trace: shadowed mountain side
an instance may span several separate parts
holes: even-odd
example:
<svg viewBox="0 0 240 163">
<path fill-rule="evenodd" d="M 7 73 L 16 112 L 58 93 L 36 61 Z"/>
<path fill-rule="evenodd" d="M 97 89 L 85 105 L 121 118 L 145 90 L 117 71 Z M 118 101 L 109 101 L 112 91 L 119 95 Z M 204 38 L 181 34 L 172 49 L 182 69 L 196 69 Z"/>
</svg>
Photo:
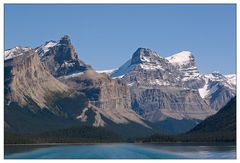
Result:
<svg viewBox="0 0 240 163">
<path fill-rule="evenodd" d="M 200 123 L 189 132 L 190 133 L 197 133 L 216 132 L 236 132 L 236 97 L 234 97 L 234 98 L 230 100 L 226 106 L 225 106 L 216 114 L 207 118 L 207 119 Z"/>
<path fill-rule="evenodd" d="M 159 142 L 157 143 L 166 142 L 232 142 L 236 143 L 236 97 L 233 98 L 233 99 L 216 114 L 207 118 L 207 119 L 199 123 L 198 125 L 188 132 L 184 134 L 175 135 L 171 135 L 155 134 L 149 137 L 143 138 L 138 139 L 138 141 L 145 142 Z"/>
</svg>

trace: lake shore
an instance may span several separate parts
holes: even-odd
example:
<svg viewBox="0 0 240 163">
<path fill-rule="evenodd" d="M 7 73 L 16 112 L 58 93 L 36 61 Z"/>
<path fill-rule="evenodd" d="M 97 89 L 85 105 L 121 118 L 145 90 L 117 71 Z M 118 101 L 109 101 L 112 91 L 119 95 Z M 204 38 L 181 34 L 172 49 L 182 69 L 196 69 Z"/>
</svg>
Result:
<svg viewBox="0 0 240 163">
<path fill-rule="evenodd" d="M 135 144 L 160 144 L 177 145 L 185 144 L 194 145 L 198 144 L 213 145 L 220 145 L 218 144 L 224 145 L 222 144 L 231 145 L 235 145 L 236 147 L 236 142 L 94 142 L 90 143 L 43 143 L 25 144 L 4 144 L 4 146 L 49 146 L 66 145 L 86 145 L 103 144 Z"/>
</svg>

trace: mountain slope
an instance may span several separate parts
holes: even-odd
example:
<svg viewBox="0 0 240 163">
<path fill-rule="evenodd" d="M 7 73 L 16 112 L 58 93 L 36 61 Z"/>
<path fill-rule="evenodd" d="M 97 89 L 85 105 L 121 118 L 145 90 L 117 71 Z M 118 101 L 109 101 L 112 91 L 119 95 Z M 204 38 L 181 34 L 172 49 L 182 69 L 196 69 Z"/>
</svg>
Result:
<svg viewBox="0 0 240 163">
<path fill-rule="evenodd" d="M 236 97 L 235 97 L 229 101 L 226 106 L 223 107 L 218 113 L 214 115 L 209 117 L 200 123 L 189 132 L 192 133 L 197 133 L 216 132 L 236 132 Z"/>
<path fill-rule="evenodd" d="M 41 108 L 48 108 L 46 104 L 47 96 L 49 96 L 53 93 L 62 93 L 67 92 L 69 88 L 65 85 L 57 80 L 48 72 L 43 67 L 37 54 L 31 49 L 26 50 L 26 48 L 22 49 L 23 48 L 15 48 L 10 51 L 14 51 L 15 57 L 9 59 L 8 54 L 9 56 L 8 50 L 5 54 L 4 71 L 4 80 L 5 96 L 7 100 L 8 106 L 12 102 L 17 102 L 21 106 L 27 105 L 27 99 L 30 98 Z"/>
<path fill-rule="evenodd" d="M 213 72 L 213 73 L 206 75 L 203 76 L 204 82 L 205 80 L 204 86 L 198 89 L 199 92 L 202 98 L 209 104 L 211 108 L 217 111 L 218 111 L 232 98 L 236 95 L 236 78 L 233 77 L 233 75 L 230 79 L 221 74 L 217 72 Z"/>
</svg>

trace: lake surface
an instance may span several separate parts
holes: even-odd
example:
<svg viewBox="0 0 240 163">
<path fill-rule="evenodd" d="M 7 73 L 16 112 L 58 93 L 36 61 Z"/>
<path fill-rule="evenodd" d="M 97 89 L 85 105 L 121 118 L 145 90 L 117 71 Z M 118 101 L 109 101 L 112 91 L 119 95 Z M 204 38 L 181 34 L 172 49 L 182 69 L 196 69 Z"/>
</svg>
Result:
<svg viewBox="0 0 240 163">
<path fill-rule="evenodd" d="M 83 144 L 81 145 L 10 145 L 4 147 L 4 155 L 5 159 L 236 159 L 236 145 L 222 144 L 209 145 L 199 144 Z"/>
</svg>

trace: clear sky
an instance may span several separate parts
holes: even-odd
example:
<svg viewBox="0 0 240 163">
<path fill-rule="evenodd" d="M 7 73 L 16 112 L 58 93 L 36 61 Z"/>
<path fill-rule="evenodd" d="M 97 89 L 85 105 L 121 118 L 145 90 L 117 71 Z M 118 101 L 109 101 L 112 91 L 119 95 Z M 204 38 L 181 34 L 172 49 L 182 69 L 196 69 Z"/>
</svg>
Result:
<svg viewBox="0 0 240 163">
<path fill-rule="evenodd" d="M 11 48 L 19 45 L 33 47 L 39 46 L 49 40 L 58 40 L 64 35 L 70 35 L 72 42 L 77 50 L 80 58 L 88 64 L 91 64 L 95 69 L 99 70 L 119 67 L 121 65 L 129 59 L 138 47 L 143 47 L 150 48 L 158 52 L 162 56 L 169 56 L 175 53 L 185 50 L 191 51 L 195 56 L 197 65 L 201 73 L 210 73 L 213 71 L 218 71 L 226 74 L 231 73 L 235 73 L 236 61 L 236 5 L 55 5 L 14 5 L 5 5 L 4 36 L 5 49 Z"/>
</svg>

